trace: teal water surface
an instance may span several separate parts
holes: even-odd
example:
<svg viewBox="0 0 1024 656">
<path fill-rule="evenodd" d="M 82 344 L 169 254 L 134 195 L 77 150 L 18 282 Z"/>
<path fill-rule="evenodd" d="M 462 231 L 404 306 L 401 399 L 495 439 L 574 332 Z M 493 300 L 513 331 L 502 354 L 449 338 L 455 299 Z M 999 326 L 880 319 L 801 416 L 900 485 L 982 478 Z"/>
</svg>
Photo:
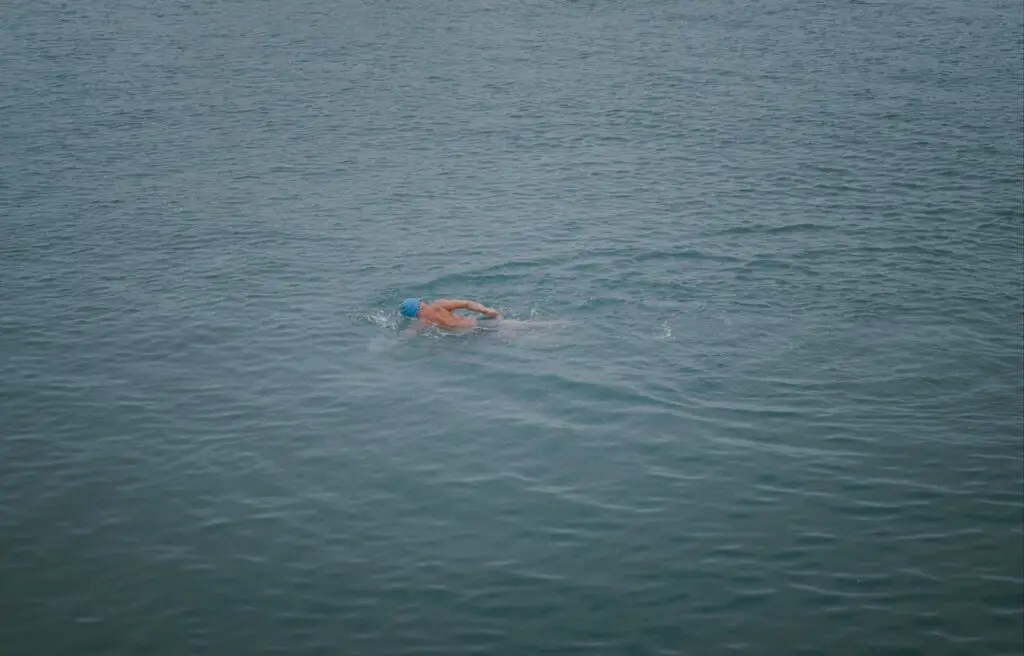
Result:
<svg viewBox="0 0 1024 656">
<path fill-rule="evenodd" d="M 1024 646 L 1024 500 L 1022 496 L 1022 40 L 1024 13 L 1018 0 L 700 2 L 378 1 L 9 2 L 0 9 L 0 654 L 719 654 L 1020 654 Z M 405 339 L 396 306 L 405 296 L 475 298 L 520 321 L 564 320 L 567 326 Z"/>
</svg>

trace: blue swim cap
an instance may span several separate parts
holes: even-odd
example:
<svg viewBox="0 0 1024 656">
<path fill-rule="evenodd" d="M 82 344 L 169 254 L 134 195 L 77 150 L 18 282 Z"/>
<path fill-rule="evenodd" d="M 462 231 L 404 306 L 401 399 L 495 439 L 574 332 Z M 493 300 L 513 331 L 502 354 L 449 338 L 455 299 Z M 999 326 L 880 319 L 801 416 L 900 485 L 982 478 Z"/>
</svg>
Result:
<svg viewBox="0 0 1024 656">
<path fill-rule="evenodd" d="M 400 307 L 400 312 L 404 317 L 414 318 L 419 310 L 420 300 L 416 298 L 407 298 L 402 303 Z"/>
</svg>

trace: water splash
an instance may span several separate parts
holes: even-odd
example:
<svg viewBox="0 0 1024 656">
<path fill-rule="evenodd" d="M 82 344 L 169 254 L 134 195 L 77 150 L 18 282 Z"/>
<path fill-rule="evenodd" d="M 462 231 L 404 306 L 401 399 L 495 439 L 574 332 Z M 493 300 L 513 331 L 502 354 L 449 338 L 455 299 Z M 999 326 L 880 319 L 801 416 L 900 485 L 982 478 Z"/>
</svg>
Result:
<svg viewBox="0 0 1024 656">
<path fill-rule="evenodd" d="M 395 329 L 398 325 L 398 320 L 396 316 L 390 315 L 379 308 L 375 313 L 366 315 L 367 320 L 381 328 L 386 328 Z"/>
</svg>

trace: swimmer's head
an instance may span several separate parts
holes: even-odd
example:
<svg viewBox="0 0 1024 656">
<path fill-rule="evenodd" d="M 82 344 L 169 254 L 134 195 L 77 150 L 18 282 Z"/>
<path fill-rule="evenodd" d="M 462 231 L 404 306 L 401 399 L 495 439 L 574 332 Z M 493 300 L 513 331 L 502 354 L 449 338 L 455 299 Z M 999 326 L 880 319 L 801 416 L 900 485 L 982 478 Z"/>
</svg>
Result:
<svg viewBox="0 0 1024 656">
<path fill-rule="evenodd" d="M 415 318 L 419 310 L 421 302 L 418 298 L 407 298 L 401 303 L 400 310 L 401 315 L 410 318 Z"/>
</svg>

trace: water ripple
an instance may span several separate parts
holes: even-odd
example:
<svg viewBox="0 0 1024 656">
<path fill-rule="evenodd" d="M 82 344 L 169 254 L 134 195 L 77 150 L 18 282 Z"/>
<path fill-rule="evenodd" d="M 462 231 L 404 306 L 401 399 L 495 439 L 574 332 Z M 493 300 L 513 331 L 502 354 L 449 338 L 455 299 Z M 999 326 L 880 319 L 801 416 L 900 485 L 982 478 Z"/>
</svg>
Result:
<svg viewBox="0 0 1024 656">
<path fill-rule="evenodd" d="M 472 5 L 317 3 L 44 4 L 13 0 L 0 19 L 0 138 L 0 519 L 4 654 L 335 652 L 348 654 L 833 652 L 839 644 L 879 653 L 1022 652 L 1020 361 L 1020 15 L 1010 2 L 709 4 L 482 2 Z M 567 319 L 559 330 L 405 338 L 396 305 L 407 295 L 476 297 L 519 319 Z"/>
</svg>

